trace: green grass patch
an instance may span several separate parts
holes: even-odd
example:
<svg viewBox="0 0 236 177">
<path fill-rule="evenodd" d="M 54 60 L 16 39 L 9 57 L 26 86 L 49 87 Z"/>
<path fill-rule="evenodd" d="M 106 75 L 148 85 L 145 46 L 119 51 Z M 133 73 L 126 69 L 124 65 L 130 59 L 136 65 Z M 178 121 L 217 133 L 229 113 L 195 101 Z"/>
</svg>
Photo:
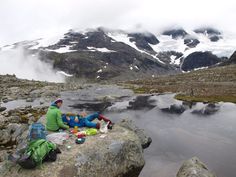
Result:
<svg viewBox="0 0 236 177">
<path fill-rule="evenodd" d="M 220 95 L 204 96 L 190 96 L 181 94 L 177 94 L 175 97 L 175 99 L 181 100 L 183 101 L 200 102 L 228 102 L 236 103 L 236 96 L 232 95 Z"/>
</svg>

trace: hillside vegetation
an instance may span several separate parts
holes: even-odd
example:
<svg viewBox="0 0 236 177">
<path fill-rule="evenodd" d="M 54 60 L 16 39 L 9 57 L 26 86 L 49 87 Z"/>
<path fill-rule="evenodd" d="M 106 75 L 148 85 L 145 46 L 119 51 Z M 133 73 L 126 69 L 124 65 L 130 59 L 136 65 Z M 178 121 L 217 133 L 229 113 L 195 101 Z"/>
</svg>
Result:
<svg viewBox="0 0 236 177">
<path fill-rule="evenodd" d="M 172 92 L 177 93 L 176 98 L 182 100 L 191 101 L 216 102 L 223 101 L 228 102 L 232 102 L 236 103 L 236 65 L 228 65 L 230 66 L 225 66 L 195 71 L 187 73 L 179 74 L 175 75 L 161 76 L 147 80 L 134 80 L 127 82 L 123 82 L 122 84 L 128 87 L 133 89 L 137 93 L 157 93 Z"/>
</svg>

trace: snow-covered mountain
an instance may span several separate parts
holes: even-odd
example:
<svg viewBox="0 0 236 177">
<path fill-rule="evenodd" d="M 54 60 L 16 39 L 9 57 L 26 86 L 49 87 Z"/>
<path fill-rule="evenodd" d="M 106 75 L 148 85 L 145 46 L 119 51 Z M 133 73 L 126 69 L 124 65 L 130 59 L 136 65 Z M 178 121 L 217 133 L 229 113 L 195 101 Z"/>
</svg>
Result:
<svg viewBox="0 0 236 177">
<path fill-rule="evenodd" d="M 94 79 L 108 79 L 112 78 L 129 79 L 144 77 L 154 77 L 160 74 L 166 74 L 192 70 L 200 68 L 214 65 L 221 62 L 225 62 L 232 54 L 236 48 L 236 39 L 212 28 L 203 28 L 187 31 L 181 28 L 177 29 L 169 29 L 164 31 L 160 34 L 153 34 L 149 32 L 128 32 L 120 30 L 110 30 L 103 28 L 82 31 L 72 30 L 62 35 L 52 37 L 20 42 L 10 45 L 1 47 L 1 51 L 11 50 L 18 47 L 22 47 L 27 50 L 30 55 L 34 55 L 39 52 L 40 59 L 44 61 L 48 61 L 52 62 L 54 68 L 72 75 Z"/>
</svg>

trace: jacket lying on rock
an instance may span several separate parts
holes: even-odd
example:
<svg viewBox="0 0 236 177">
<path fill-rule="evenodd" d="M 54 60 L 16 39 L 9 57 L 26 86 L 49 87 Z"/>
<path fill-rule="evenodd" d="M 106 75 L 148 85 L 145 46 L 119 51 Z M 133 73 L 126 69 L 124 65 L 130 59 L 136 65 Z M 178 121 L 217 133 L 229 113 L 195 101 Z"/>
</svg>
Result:
<svg viewBox="0 0 236 177">
<path fill-rule="evenodd" d="M 99 118 L 99 114 L 97 113 L 93 113 L 95 114 L 91 114 L 85 117 L 84 118 L 79 115 L 69 115 L 70 120 L 68 121 L 66 117 L 66 114 L 62 114 L 62 120 L 71 127 L 77 126 L 80 127 L 84 127 L 97 128 L 97 123 L 92 122 L 94 119 Z M 77 117 L 78 121 L 75 121 L 75 120 Z"/>
</svg>

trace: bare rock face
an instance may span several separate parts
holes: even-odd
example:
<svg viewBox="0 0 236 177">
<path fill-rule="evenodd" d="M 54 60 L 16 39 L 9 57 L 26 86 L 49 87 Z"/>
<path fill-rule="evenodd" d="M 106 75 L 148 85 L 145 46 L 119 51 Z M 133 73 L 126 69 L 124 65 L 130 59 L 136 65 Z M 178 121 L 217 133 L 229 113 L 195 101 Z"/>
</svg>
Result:
<svg viewBox="0 0 236 177">
<path fill-rule="evenodd" d="M 190 54 L 185 58 L 185 59 L 182 65 L 182 70 L 187 71 L 189 71 L 197 68 L 206 67 L 212 66 L 222 61 L 222 60 L 215 55 L 214 55 L 210 52 L 194 52 Z"/>
<path fill-rule="evenodd" d="M 177 174 L 177 177 L 217 177 L 214 174 L 209 171 L 205 164 L 204 164 L 196 157 L 194 157 L 190 159 L 186 161 L 185 161 L 179 170 Z"/>
</svg>

